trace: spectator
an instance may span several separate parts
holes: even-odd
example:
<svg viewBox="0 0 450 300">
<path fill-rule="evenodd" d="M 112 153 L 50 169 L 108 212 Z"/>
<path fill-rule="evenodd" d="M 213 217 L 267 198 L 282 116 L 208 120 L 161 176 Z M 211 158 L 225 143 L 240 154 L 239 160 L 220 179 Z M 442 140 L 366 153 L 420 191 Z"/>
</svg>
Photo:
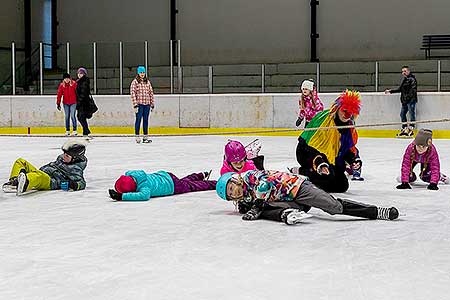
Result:
<svg viewBox="0 0 450 300">
<path fill-rule="evenodd" d="M 143 133 L 144 135 L 142 141 L 144 143 L 149 143 L 153 142 L 148 138 L 148 122 L 150 111 L 154 109 L 154 99 L 153 90 L 150 82 L 146 74 L 146 68 L 143 66 L 138 66 L 136 78 L 132 82 L 130 87 L 130 91 L 132 103 L 135 114 L 135 128 L 136 142 L 139 143 L 141 142 L 140 136 L 139 138 L 141 119 L 143 124 Z"/>
<path fill-rule="evenodd" d="M 407 119 L 406 115 L 409 110 L 410 116 L 410 121 L 414 123 L 416 120 L 416 116 L 417 90 L 417 81 L 415 77 L 411 72 L 409 66 L 402 66 L 402 72 L 403 78 L 400 85 L 398 89 L 386 89 L 384 94 L 402 93 L 400 98 L 402 106 L 400 114 L 401 119 L 402 123 L 406 123 Z M 396 135 L 399 137 L 412 137 L 414 134 L 415 123 L 407 125 L 409 124 L 402 124 L 402 130 Z"/>
<path fill-rule="evenodd" d="M 92 138 L 88 135 L 92 132 L 90 132 L 87 119 L 93 116 L 90 110 L 90 81 L 87 75 L 87 71 L 84 67 L 80 67 L 77 72 L 78 77 L 76 90 L 77 100 L 77 117 L 79 121 L 83 128 L 83 137 L 90 139 Z"/>
<path fill-rule="evenodd" d="M 63 104 L 65 115 L 66 136 L 70 136 L 70 120 L 72 120 L 73 130 L 72 134 L 75 136 L 77 135 L 77 121 L 75 116 L 77 103 L 76 90 L 77 85 L 75 81 L 71 79 L 70 75 L 67 73 L 63 73 L 63 80 L 60 84 L 58 88 L 57 95 L 57 109 L 61 112 L 61 96 L 63 99 Z"/>
</svg>

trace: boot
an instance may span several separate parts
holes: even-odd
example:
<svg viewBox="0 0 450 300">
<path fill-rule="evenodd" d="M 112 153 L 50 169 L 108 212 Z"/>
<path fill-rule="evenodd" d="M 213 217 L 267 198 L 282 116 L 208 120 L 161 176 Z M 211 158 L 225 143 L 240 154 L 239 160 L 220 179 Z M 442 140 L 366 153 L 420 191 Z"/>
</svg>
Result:
<svg viewBox="0 0 450 300">
<path fill-rule="evenodd" d="M 18 184 L 17 188 L 16 195 L 21 195 L 27 190 L 29 182 L 27 178 L 26 172 L 23 169 L 19 174 L 17 178 L 18 180 Z"/>
<path fill-rule="evenodd" d="M 377 219 L 388 220 L 394 220 L 398 218 L 399 214 L 398 210 L 394 207 L 388 208 L 378 207 L 377 210 Z"/>
<path fill-rule="evenodd" d="M 13 177 L 15 178 L 12 178 L 7 182 L 3 184 L 2 188 L 3 192 L 8 193 L 17 193 L 18 181 L 17 177 Z"/>
<path fill-rule="evenodd" d="M 292 225 L 300 223 L 305 219 L 311 217 L 311 215 L 309 215 L 304 212 L 297 209 L 291 208 L 286 208 L 288 209 L 284 209 L 281 215 L 281 221 L 282 221 L 288 225 Z"/>
</svg>

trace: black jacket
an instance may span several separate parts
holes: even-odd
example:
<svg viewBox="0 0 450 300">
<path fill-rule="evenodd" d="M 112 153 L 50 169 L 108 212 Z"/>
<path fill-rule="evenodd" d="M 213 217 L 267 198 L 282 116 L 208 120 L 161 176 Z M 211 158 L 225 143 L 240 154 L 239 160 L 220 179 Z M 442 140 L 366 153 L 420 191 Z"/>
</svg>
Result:
<svg viewBox="0 0 450 300">
<path fill-rule="evenodd" d="M 85 75 L 77 81 L 76 96 L 77 94 L 77 109 L 79 113 L 85 114 L 89 114 L 90 108 L 89 110 L 90 90 L 90 82 L 89 78 Z"/>
<path fill-rule="evenodd" d="M 401 93 L 401 102 L 402 104 L 406 104 L 410 102 L 417 102 L 417 81 L 415 77 L 411 72 L 408 76 L 404 77 L 399 87 L 399 88 L 389 91 L 392 93 Z"/>
</svg>

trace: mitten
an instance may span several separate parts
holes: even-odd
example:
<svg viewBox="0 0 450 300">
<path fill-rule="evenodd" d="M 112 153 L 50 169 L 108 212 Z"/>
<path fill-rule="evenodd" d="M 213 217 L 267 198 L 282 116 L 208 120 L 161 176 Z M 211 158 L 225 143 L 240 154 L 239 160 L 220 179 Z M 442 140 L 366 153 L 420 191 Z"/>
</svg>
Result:
<svg viewBox="0 0 450 300">
<path fill-rule="evenodd" d="M 110 189 L 109 190 L 109 194 L 111 198 L 117 201 L 121 201 L 122 199 L 122 194 L 115 191 L 116 190 Z"/>
<path fill-rule="evenodd" d="M 297 127 L 300 126 L 301 122 L 302 124 L 303 118 L 299 117 L 298 116 L 298 120 L 297 118 L 295 125 L 296 124 Z"/>
<path fill-rule="evenodd" d="M 152 111 L 154 110 L 155 106 L 154 104 L 150 104 L 150 107 Z"/>
<path fill-rule="evenodd" d="M 133 109 L 135 114 L 139 113 L 138 112 L 138 106 L 134 106 Z"/>
<path fill-rule="evenodd" d="M 258 219 L 262 212 L 262 208 L 255 205 L 249 210 L 249 211 L 242 216 L 242 219 L 245 220 L 249 221 Z"/>
<path fill-rule="evenodd" d="M 405 182 L 402 183 L 395 188 L 399 189 L 411 189 L 411 187 L 409 183 Z"/>
<path fill-rule="evenodd" d="M 436 183 L 430 183 L 427 187 L 428 190 L 437 190 L 439 189 Z"/>
</svg>

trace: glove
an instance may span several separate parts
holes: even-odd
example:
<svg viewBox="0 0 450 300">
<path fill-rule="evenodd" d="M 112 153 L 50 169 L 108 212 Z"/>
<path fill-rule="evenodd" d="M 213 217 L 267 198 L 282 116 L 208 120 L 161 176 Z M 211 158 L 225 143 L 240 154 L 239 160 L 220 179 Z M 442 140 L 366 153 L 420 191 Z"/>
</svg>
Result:
<svg viewBox="0 0 450 300">
<path fill-rule="evenodd" d="M 75 191 L 77 191 L 79 187 L 77 182 L 75 181 L 69 181 L 69 188 Z"/>
<path fill-rule="evenodd" d="M 298 116 L 298 120 L 297 118 L 295 125 L 296 124 L 297 127 L 300 126 L 301 122 L 302 124 L 303 118 L 299 117 Z"/>
<path fill-rule="evenodd" d="M 155 107 L 154 103 L 153 105 L 152 103 L 150 106 L 151 111 L 153 111 Z"/>
<path fill-rule="evenodd" d="M 411 189 L 411 187 L 409 183 L 405 182 L 402 183 L 395 188 L 399 189 Z"/>
<path fill-rule="evenodd" d="M 430 183 L 427 187 L 428 190 L 439 190 L 439 189 L 436 183 Z"/>
<path fill-rule="evenodd" d="M 244 214 L 248 212 L 252 207 L 252 203 L 251 202 L 243 201 L 239 201 L 238 204 L 238 210 L 240 214 Z"/>
<path fill-rule="evenodd" d="M 242 216 L 242 219 L 248 221 L 250 221 L 258 219 L 262 212 L 262 209 L 259 207 L 255 205 L 249 210 L 249 211 Z"/>
<path fill-rule="evenodd" d="M 317 173 L 320 175 L 329 175 L 330 173 L 329 169 L 329 165 L 327 163 L 323 162 L 317 167 Z"/>
<path fill-rule="evenodd" d="M 57 110 L 60 111 L 61 111 L 61 106 L 59 105 L 57 105 Z"/>
<path fill-rule="evenodd" d="M 122 194 L 115 191 L 116 190 L 110 189 L 109 190 L 109 194 L 111 198 L 117 201 L 121 201 L 122 199 Z"/>
<path fill-rule="evenodd" d="M 134 106 L 133 109 L 135 114 L 139 113 L 138 112 L 138 106 Z"/>
</svg>

